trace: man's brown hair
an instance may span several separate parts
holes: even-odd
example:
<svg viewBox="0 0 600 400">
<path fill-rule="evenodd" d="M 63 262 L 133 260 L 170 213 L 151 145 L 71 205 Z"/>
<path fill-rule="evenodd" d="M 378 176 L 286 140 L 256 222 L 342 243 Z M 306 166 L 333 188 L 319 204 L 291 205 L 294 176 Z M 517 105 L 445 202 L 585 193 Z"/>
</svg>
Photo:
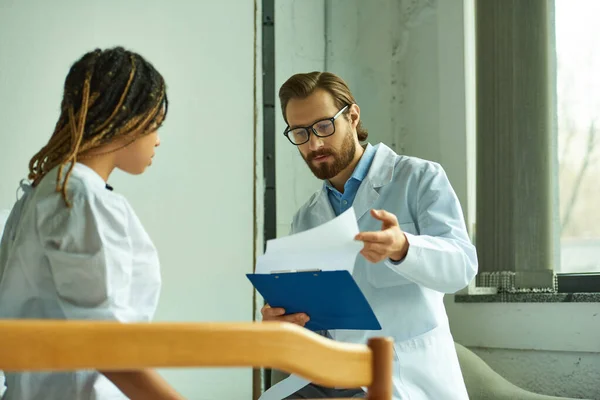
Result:
<svg viewBox="0 0 600 400">
<path fill-rule="evenodd" d="M 287 122 L 286 113 L 287 106 L 290 100 L 294 98 L 304 99 L 314 93 L 318 89 L 322 89 L 328 92 L 332 96 L 337 107 L 340 109 L 347 105 L 349 106 L 356 103 L 355 99 L 352 94 L 348 86 L 342 78 L 332 73 L 314 71 L 316 72 L 294 74 L 282 86 L 279 91 L 279 96 L 284 120 Z M 357 126 L 357 134 L 359 141 L 365 141 L 368 137 L 368 131 L 363 126 L 360 120 Z M 346 110 L 344 114 L 348 117 L 349 110 Z"/>
</svg>

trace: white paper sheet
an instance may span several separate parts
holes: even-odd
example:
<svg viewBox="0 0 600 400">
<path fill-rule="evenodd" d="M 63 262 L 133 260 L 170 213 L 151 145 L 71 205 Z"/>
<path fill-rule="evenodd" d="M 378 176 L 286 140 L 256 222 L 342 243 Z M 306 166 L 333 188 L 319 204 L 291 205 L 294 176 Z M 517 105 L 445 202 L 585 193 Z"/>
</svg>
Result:
<svg viewBox="0 0 600 400">
<path fill-rule="evenodd" d="M 358 242 L 353 239 L 359 232 L 354 209 L 352 207 L 336 218 L 315 228 L 293 235 L 268 241 L 265 254 L 257 259 L 256 273 L 266 274 L 281 271 L 298 271 L 318 269 L 323 271 L 342 270 L 347 270 L 352 274 L 356 257 L 363 246 L 363 242 Z"/>
</svg>

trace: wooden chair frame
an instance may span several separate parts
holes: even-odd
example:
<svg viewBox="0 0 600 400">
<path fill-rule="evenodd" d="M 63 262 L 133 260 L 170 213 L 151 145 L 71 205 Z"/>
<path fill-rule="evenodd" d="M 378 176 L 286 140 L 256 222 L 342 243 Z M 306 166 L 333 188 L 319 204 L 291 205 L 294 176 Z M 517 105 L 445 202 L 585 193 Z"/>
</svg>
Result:
<svg viewBox="0 0 600 400">
<path fill-rule="evenodd" d="M 1 320 L 0 325 L 0 371 L 59 371 L 85 369 L 110 370 L 114 371 L 152 368 L 187 367 L 239 367 L 272 368 L 295 374 L 322 386 L 355 388 L 368 387 L 367 398 L 371 400 L 392 400 L 392 373 L 393 341 L 388 338 L 373 338 L 365 345 L 336 342 L 289 323 L 266 322 L 220 323 L 146 323 L 124 324 L 115 322 L 27 320 Z"/>
</svg>

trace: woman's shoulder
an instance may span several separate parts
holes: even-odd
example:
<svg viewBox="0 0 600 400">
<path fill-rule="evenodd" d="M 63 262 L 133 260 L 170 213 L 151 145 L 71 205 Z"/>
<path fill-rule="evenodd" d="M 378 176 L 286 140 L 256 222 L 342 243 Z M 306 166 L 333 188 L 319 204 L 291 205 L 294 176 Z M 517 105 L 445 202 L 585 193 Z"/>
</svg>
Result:
<svg viewBox="0 0 600 400">
<path fill-rule="evenodd" d="M 60 226 L 66 228 L 74 226 L 83 226 L 92 223 L 101 223 L 107 227 L 117 227 L 121 225 L 126 225 L 132 211 L 125 197 L 115 192 L 94 172 L 81 168 L 76 164 L 66 182 L 66 202 L 61 191 L 57 189 L 58 168 L 52 171 L 37 185 L 35 195 L 36 219 L 40 225 L 53 230 Z M 66 167 L 63 171 L 62 183 L 65 181 Z"/>
</svg>

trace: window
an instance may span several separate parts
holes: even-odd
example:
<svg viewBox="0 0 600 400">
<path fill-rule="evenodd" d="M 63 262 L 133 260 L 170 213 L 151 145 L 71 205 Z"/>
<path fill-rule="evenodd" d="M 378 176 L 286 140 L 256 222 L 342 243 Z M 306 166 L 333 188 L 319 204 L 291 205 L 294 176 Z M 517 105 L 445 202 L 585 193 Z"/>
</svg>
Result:
<svg viewBox="0 0 600 400">
<path fill-rule="evenodd" d="M 557 273 L 581 273 L 600 272 L 600 26 L 597 21 L 597 17 L 600 13 L 600 0 L 555 0 L 555 25 L 557 64 L 557 93 L 559 184 L 561 260 Z"/>
</svg>

